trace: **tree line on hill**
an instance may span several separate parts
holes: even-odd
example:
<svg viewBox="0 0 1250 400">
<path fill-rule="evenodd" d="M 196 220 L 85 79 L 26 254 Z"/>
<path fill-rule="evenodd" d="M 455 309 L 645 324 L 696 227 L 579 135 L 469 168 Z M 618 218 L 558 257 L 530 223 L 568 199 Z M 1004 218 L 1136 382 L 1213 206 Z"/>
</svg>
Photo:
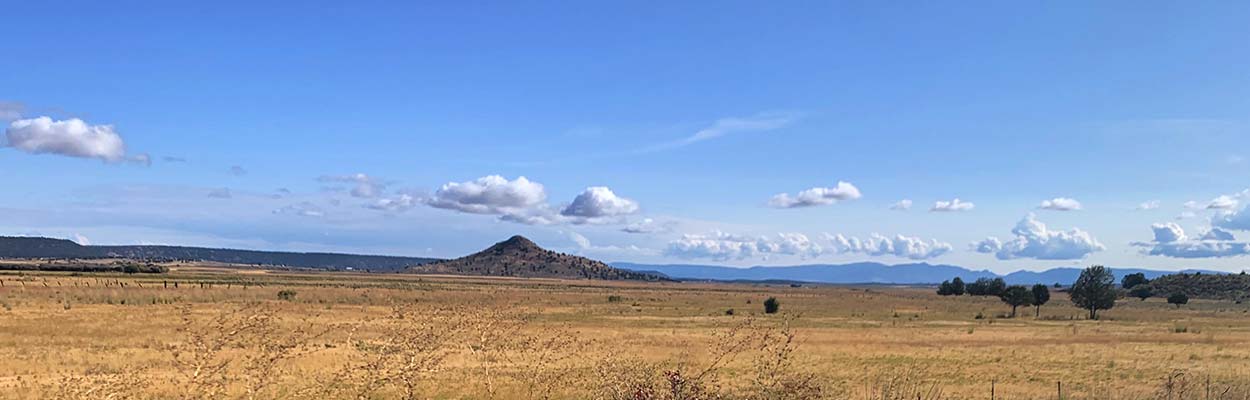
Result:
<svg viewBox="0 0 1250 400">
<path fill-rule="evenodd" d="M 1077 280 L 1066 289 L 1073 304 L 1088 311 L 1088 319 L 1097 319 L 1099 311 L 1113 308 L 1118 298 L 1133 297 L 1143 300 L 1153 297 L 1165 297 L 1167 302 L 1178 307 L 1187 304 L 1191 297 L 1241 301 L 1250 294 L 1250 277 L 1244 272 L 1237 274 L 1223 274 L 1181 273 L 1166 275 L 1150 280 L 1142 272 L 1124 275 L 1117 286 L 1114 276 L 1110 270 L 1100 265 L 1095 265 L 1083 270 Z M 945 296 L 990 296 L 997 297 L 1012 307 L 1011 317 L 1015 317 L 1018 306 L 1035 306 L 1040 317 L 1040 306 L 1047 303 L 1050 297 L 1049 288 L 1040 284 L 1034 285 L 1030 288 L 1022 285 L 1007 285 L 1002 278 L 980 278 L 972 283 L 967 283 L 957 277 L 951 280 L 944 281 L 938 286 L 937 294 Z"/>
</svg>

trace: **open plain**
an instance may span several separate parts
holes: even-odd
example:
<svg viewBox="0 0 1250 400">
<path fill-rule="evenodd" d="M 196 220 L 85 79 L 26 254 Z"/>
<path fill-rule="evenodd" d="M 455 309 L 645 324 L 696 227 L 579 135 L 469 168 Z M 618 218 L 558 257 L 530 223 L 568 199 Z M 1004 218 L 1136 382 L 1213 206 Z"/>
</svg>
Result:
<svg viewBox="0 0 1250 400">
<path fill-rule="evenodd" d="M 939 297 L 928 287 L 830 286 L 480 278 L 398 274 L 302 273 L 173 264 L 168 274 L 0 273 L 0 398 L 619 398 L 624 399 L 707 398 L 985 399 L 1038 399 L 1245 398 L 1250 377 L 1250 305 L 1199 300 L 1178 308 L 1157 300 L 1122 299 L 1099 321 L 1090 321 L 1058 291 L 1036 318 L 1034 308 L 1022 308 L 1018 318 L 1006 318 L 1010 308 L 995 298 Z M 781 301 L 778 314 L 764 314 L 761 303 L 771 296 Z"/>
</svg>

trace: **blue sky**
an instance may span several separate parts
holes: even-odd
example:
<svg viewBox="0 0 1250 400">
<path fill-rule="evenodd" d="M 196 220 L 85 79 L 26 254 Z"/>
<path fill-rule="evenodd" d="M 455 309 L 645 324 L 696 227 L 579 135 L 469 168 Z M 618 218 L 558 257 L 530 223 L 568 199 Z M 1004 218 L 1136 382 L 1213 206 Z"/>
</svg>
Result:
<svg viewBox="0 0 1250 400">
<path fill-rule="evenodd" d="M 608 260 L 759 265 L 861 261 L 948 263 L 1000 271 L 1095 263 L 1174 269 L 1193 267 L 1241 270 L 1250 251 L 1250 178 L 1250 49 L 1250 6 L 1241 2 L 1089 2 L 920 4 L 867 2 L 796 2 L 780 6 L 749 2 L 421 4 L 375 2 L 150 4 L 52 1 L 8 4 L 0 29 L 8 56 L 0 66 L 1 171 L 7 184 L 0 201 L 0 234 L 68 237 L 99 244 L 152 243 L 453 257 L 520 232 L 549 247 Z M 959 211 L 932 211 L 936 202 L 957 199 L 973 207 Z M 906 198 L 911 209 L 890 209 Z"/>
</svg>

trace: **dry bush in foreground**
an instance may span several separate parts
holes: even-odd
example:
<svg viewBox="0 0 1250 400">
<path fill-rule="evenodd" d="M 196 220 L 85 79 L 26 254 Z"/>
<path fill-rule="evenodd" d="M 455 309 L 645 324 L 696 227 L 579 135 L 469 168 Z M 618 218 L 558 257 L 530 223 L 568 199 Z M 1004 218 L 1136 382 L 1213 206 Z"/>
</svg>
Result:
<svg viewBox="0 0 1250 400">
<path fill-rule="evenodd" d="M 596 372 L 598 377 L 596 399 L 611 400 L 705 400 L 728 399 L 818 399 L 831 397 L 815 375 L 802 369 L 796 360 L 797 336 L 791 326 L 792 317 L 786 316 L 778 328 L 772 329 L 761 326 L 751 317 L 716 331 L 707 362 L 697 366 L 688 362 L 695 357 L 684 356 L 674 364 L 648 362 L 637 359 L 611 356 L 599 362 Z M 749 357 L 754 360 L 753 376 L 748 381 L 733 385 L 722 382 L 722 375 L 729 364 L 740 357 Z"/>
<path fill-rule="evenodd" d="M 1163 381 L 1154 398 L 1160 400 L 1245 400 L 1250 399 L 1250 383 L 1244 382 L 1235 383 L 1214 381 L 1209 377 L 1179 370 L 1171 373 Z"/>
<path fill-rule="evenodd" d="M 862 396 L 863 400 L 939 400 L 943 399 L 942 389 L 937 382 L 925 379 L 923 375 L 914 369 L 896 369 L 879 375 L 866 384 Z"/>
</svg>

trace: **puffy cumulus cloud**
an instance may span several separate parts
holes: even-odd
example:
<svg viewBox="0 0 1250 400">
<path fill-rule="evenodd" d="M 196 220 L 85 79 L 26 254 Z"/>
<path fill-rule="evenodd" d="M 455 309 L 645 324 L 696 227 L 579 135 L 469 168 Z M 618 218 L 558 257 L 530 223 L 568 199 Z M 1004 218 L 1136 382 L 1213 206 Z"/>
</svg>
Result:
<svg viewBox="0 0 1250 400">
<path fill-rule="evenodd" d="M 349 175 L 324 175 L 318 178 L 318 181 L 324 183 L 336 183 L 349 184 L 353 186 L 350 192 L 351 196 L 361 198 L 375 198 L 381 195 L 388 184 L 364 173 L 357 173 Z"/>
<path fill-rule="evenodd" d="M 388 198 L 378 199 L 373 203 L 366 205 L 366 208 L 394 213 L 406 211 L 414 207 L 418 204 L 418 199 L 412 195 L 406 194 L 401 194 Z"/>
<path fill-rule="evenodd" d="M 1028 258 L 1046 260 L 1072 260 L 1081 259 L 1094 252 L 1105 250 L 1104 246 L 1088 233 L 1077 228 L 1066 231 L 1049 230 L 1045 224 L 1037 220 L 1033 214 L 1029 214 L 1019 222 L 1012 231 L 1014 237 L 1005 241 L 1001 241 L 994 237 L 974 243 L 969 247 L 973 250 L 982 253 L 994 253 L 996 257 L 1001 260 Z"/>
<path fill-rule="evenodd" d="M 122 138 L 111 125 L 91 125 L 80 119 L 55 120 L 45 116 L 31 119 L 21 119 L 11 122 L 6 130 L 6 146 L 31 154 L 52 154 L 82 158 L 92 158 L 112 162 L 125 160 L 125 145 Z"/>
<path fill-rule="evenodd" d="M 833 187 L 818 187 L 804 190 L 793 196 L 786 193 L 777 194 L 769 200 L 769 205 L 776 208 L 792 208 L 807 207 L 833 204 L 839 201 L 859 199 L 862 193 L 853 184 L 846 182 L 840 181 Z"/>
<path fill-rule="evenodd" d="M 229 188 L 219 188 L 217 189 L 213 189 L 208 192 L 207 197 L 212 198 L 227 199 L 232 198 L 232 194 Z"/>
<path fill-rule="evenodd" d="M 912 200 L 907 199 L 903 199 L 893 204 L 889 207 L 891 210 L 904 211 L 910 210 L 913 204 Z"/>
<path fill-rule="evenodd" d="M 575 197 L 573 201 L 560 212 L 561 215 L 570 217 L 593 218 L 613 217 L 633 214 L 639 210 L 639 205 L 636 201 L 626 198 L 617 196 L 614 192 L 607 187 L 598 186 L 586 188 L 584 192 Z"/>
<path fill-rule="evenodd" d="M 941 242 L 935 239 L 927 241 L 917 237 L 911 237 L 900 235 L 889 237 L 873 233 L 868 239 L 862 239 L 855 237 L 846 237 L 840 234 L 834 235 L 825 234 L 826 238 L 831 242 L 835 251 L 841 253 L 857 253 L 872 256 L 880 256 L 889 255 L 916 260 L 931 259 L 947 253 L 952 250 L 952 246 L 948 243 Z"/>
<path fill-rule="evenodd" d="M 1159 208 L 1161 203 L 1159 200 L 1151 200 L 1139 204 L 1135 209 L 1141 211 L 1150 210 L 1154 210 Z"/>
<path fill-rule="evenodd" d="M 1183 230 L 1178 224 L 1169 222 L 1170 223 L 1164 223 L 1154 224 L 1151 226 L 1154 236 L 1154 241 L 1162 243 L 1166 243 L 1186 241 L 1187 238 Z"/>
<path fill-rule="evenodd" d="M 523 176 L 511 181 L 499 175 L 490 175 L 466 182 L 444 184 L 426 203 L 432 207 L 454 210 L 467 213 L 480 214 L 509 215 L 543 205 L 547 197 L 544 186 L 536 182 L 532 182 Z"/>
<path fill-rule="evenodd" d="M 707 235 L 685 234 L 680 239 L 669 242 L 664 252 L 666 255 L 684 258 L 704 258 L 716 260 L 736 260 L 773 255 L 795 255 L 805 257 L 814 257 L 823 253 L 824 249 L 805 235 L 798 233 L 780 233 L 775 236 L 763 236 L 755 237 L 736 235 L 715 231 Z"/>
<path fill-rule="evenodd" d="M 1237 211 L 1222 212 L 1212 217 L 1211 224 L 1216 227 L 1233 230 L 1250 230 L 1250 205 Z"/>
<path fill-rule="evenodd" d="M 320 218 L 325 216 L 324 210 L 320 207 L 310 202 L 305 201 L 295 204 L 286 206 L 273 211 L 274 214 L 281 214 Z"/>
<path fill-rule="evenodd" d="M 1072 211 L 1081 210 L 1082 206 L 1080 202 L 1071 198 L 1058 197 L 1056 198 L 1042 201 L 1038 207 L 1038 208 L 1042 209 L 1060 211 Z"/>
<path fill-rule="evenodd" d="M 532 225 L 575 224 L 591 224 L 623 222 L 619 217 L 637 212 L 640 206 L 633 200 L 618 196 L 607 187 L 589 187 L 564 208 L 558 209 L 546 203 L 547 196 L 543 185 L 533 182 L 522 176 L 510 181 L 498 175 L 492 175 L 466 182 L 445 184 L 430 198 L 422 200 L 428 206 L 475 214 L 498 215 L 500 220 Z"/>
<path fill-rule="evenodd" d="M 961 201 L 958 197 L 950 201 L 936 201 L 930 209 L 930 212 L 952 212 L 969 211 L 975 208 L 975 203 Z"/>
<path fill-rule="evenodd" d="M 1176 258 L 1216 258 L 1242 256 L 1250 254 L 1250 243 L 1236 242 L 1234 236 L 1229 232 L 1214 228 L 1206 233 L 1196 240 L 1189 239 L 1181 227 L 1174 223 L 1156 223 L 1151 226 L 1155 239 L 1151 242 L 1135 242 L 1130 245 L 1144 248 L 1143 254 Z"/>
</svg>

